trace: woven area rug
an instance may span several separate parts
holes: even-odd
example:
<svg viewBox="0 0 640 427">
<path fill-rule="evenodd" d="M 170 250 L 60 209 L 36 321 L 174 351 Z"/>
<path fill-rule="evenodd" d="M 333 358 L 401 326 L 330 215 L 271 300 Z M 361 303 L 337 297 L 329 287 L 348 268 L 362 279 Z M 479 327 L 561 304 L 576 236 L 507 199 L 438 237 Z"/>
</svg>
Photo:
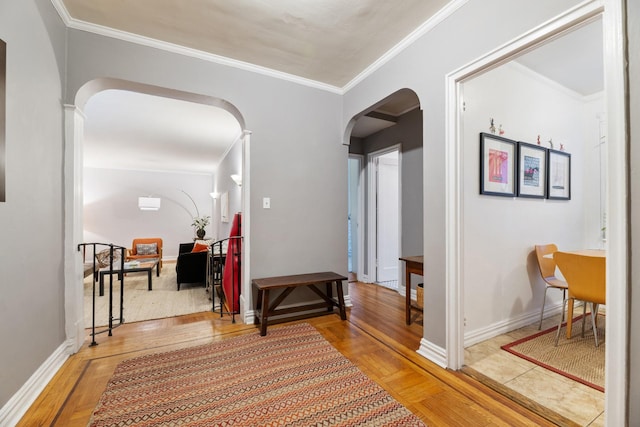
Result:
<svg viewBox="0 0 640 427">
<path fill-rule="evenodd" d="M 259 332 L 226 339 L 214 343 L 170 352 L 139 357 L 127 360 L 118 365 L 90 420 L 90 426 L 359 426 L 425 426 L 422 422 L 343 356 L 311 326 L 305 323 L 269 329 L 266 337 L 260 337 Z"/>
<path fill-rule="evenodd" d="M 600 391 L 604 392 L 605 337 L 605 315 L 598 315 L 598 331 L 599 345 L 596 349 L 590 317 L 586 318 L 585 336 L 581 338 L 582 324 L 581 316 L 574 319 L 571 339 L 566 339 L 566 322 L 562 327 L 557 348 L 554 344 L 557 327 L 547 329 L 503 346 L 501 348 L 513 354 L 552 371 Z"/>
<path fill-rule="evenodd" d="M 209 299 L 210 295 L 202 285 L 182 285 L 180 291 L 177 290 L 175 264 L 166 262 L 158 278 L 155 269 L 152 274 L 152 291 L 148 291 L 148 284 L 147 273 L 129 273 L 125 276 L 124 309 L 124 318 L 126 323 L 145 320 L 157 319 L 212 310 L 212 301 Z M 105 276 L 105 296 L 96 296 L 96 327 L 108 325 L 108 306 L 109 302 L 108 289 L 109 276 Z M 92 302 L 93 282 L 92 275 L 84 279 L 84 321 L 86 329 L 92 326 Z M 114 301 L 113 305 L 114 317 L 119 317 L 119 301 L 120 283 L 114 274 Z M 96 293 L 98 287 L 96 283 Z"/>
</svg>

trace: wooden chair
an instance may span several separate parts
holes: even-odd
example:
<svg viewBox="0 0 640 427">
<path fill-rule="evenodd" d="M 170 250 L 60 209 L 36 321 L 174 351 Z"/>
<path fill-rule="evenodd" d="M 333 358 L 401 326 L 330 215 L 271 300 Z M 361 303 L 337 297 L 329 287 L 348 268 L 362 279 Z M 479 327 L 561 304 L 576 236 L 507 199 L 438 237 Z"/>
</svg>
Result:
<svg viewBox="0 0 640 427">
<path fill-rule="evenodd" d="M 568 284 L 567 336 L 570 337 L 571 329 L 571 321 L 573 314 L 573 304 L 574 300 L 579 300 L 584 302 L 585 306 L 585 313 L 582 320 L 582 336 L 584 336 L 584 330 L 586 315 L 586 304 L 591 303 L 591 317 L 596 347 L 598 346 L 597 319 L 598 306 L 601 304 L 606 304 L 606 259 L 603 257 L 572 253 L 560 252 L 555 252 L 554 258 L 560 270 L 566 279 Z M 562 321 L 559 321 L 555 342 L 556 347 L 558 342 Z"/>
<path fill-rule="evenodd" d="M 540 313 L 539 330 L 541 329 L 547 292 L 549 288 L 561 290 L 563 294 L 562 316 L 560 321 L 564 321 L 564 310 L 568 286 L 566 282 L 558 279 L 555 277 L 556 271 L 556 262 L 552 256 L 558 250 L 556 244 L 547 244 L 545 245 L 535 245 L 535 251 L 541 276 L 545 283 L 545 289 L 542 307 Z"/>
</svg>

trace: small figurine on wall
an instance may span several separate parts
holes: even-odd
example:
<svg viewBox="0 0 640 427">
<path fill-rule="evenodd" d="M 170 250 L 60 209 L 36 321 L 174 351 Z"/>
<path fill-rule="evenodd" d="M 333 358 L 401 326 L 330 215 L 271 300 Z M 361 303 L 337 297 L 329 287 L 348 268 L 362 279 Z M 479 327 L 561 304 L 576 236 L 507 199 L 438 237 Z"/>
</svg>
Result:
<svg viewBox="0 0 640 427">
<path fill-rule="evenodd" d="M 541 145 L 540 136 L 539 134 L 537 137 L 537 145 Z"/>
<path fill-rule="evenodd" d="M 496 129 L 494 124 L 494 120 L 492 117 L 490 120 L 490 125 L 489 129 L 492 134 L 494 134 L 496 133 Z"/>
<path fill-rule="evenodd" d="M 502 126 L 500 123 L 499 128 L 499 135 L 503 135 L 504 133 L 504 129 L 503 131 Z"/>
<path fill-rule="evenodd" d="M 550 146 L 551 149 L 554 149 L 554 145 L 552 140 L 551 138 L 548 142 Z"/>
</svg>

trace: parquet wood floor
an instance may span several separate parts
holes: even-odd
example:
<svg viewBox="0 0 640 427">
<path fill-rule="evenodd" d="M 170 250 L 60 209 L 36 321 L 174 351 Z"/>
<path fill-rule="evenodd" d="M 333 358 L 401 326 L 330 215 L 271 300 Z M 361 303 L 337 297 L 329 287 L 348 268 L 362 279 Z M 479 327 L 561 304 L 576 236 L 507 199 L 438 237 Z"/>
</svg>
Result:
<svg viewBox="0 0 640 427">
<path fill-rule="evenodd" d="M 349 284 L 351 299 L 354 306 L 348 310 L 348 321 L 341 321 L 338 315 L 326 315 L 294 321 L 308 322 L 317 328 L 325 338 L 370 377 L 430 426 L 547 426 L 563 424 L 563 420 L 550 421 L 505 397 L 463 373 L 443 369 L 416 354 L 422 334 L 421 318 L 416 314 L 416 322 L 406 327 L 404 320 L 404 298 L 393 291 L 381 287 L 354 282 Z M 112 338 L 103 334 L 97 337 L 98 346 L 89 347 L 89 338 L 78 353 L 69 358 L 24 416 L 18 426 L 86 426 L 91 414 L 115 367 L 122 360 L 139 355 L 206 343 L 241 334 L 258 333 L 256 326 L 239 323 L 233 324 L 228 316 L 221 318 L 218 314 L 206 312 L 172 318 L 125 324 L 115 330 Z"/>
</svg>

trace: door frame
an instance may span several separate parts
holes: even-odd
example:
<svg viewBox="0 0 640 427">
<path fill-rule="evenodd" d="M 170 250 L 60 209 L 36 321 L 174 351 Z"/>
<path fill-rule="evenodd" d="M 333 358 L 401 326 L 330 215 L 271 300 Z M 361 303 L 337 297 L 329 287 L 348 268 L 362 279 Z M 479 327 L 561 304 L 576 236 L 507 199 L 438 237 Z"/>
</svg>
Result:
<svg viewBox="0 0 640 427">
<path fill-rule="evenodd" d="M 364 166 L 365 156 L 361 154 L 357 154 L 349 153 L 348 158 L 350 160 L 352 159 L 358 161 L 358 180 L 356 192 L 358 210 L 356 219 L 358 228 L 356 245 L 357 247 L 357 268 L 356 272 L 358 280 L 366 282 L 368 280 L 364 269 L 365 227 L 362 226 L 365 224 L 364 217 L 365 209 L 364 186 Z"/>
<path fill-rule="evenodd" d="M 607 425 L 625 425 L 628 408 L 628 396 L 627 382 L 629 377 L 628 348 L 628 327 L 629 275 L 627 261 L 628 236 L 627 201 L 628 154 L 625 147 L 627 141 L 624 93 L 624 66 L 625 62 L 622 21 L 623 11 L 620 2 L 616 0 L 605 0 L 604 3 L 595 1 L 583 3 L 526 34 L 451 73 L 446 76 L 446 167 L 448 172 L 445 177 L 446 217 L 446 366 L 451 369 L 459 370 L 464 365 L 464 309 L 463 304 L 464 286 L 462 274 L 462 251 L 464 243 L 462 205 L 462 182 L 461 127 L 463 104 L 461 89 L 462 83 L 476 74 L 509 60 L 517 54 L 597 16 L 603 16 L 604 39 L 611 42 L 604 45 L 605 78 L 608 124 L 608 152 L 607 189 L 607 229 L 607 283 L 616 283 L 620 286 L 607 286 L 607 312 L 611 314 L 607 319 L 606 331 L 607 341 L 605 364 L 606 377 L 605 382 L 605 406 Z"/>
<path fill-rule="evenodd" d="M 400 255 L 402 240 L 402 191 L 402 159 L 401 142 L 393 145 L 367 154 L 367 240 L 367 270 L 368 274 L 367 281 L 371 283 L 377 282 L 377 196 L 378 188 L 376 176 L 377 176 L 377 159 L 381 156 L 396 151 L 398 152 L 398 249 Z M 398 283 L 398 292 L 404 296 L 404 287 Z M 402 271 L 402 266 L 400 260 L 398 260 L 398 272 Z"/>
</svg>

